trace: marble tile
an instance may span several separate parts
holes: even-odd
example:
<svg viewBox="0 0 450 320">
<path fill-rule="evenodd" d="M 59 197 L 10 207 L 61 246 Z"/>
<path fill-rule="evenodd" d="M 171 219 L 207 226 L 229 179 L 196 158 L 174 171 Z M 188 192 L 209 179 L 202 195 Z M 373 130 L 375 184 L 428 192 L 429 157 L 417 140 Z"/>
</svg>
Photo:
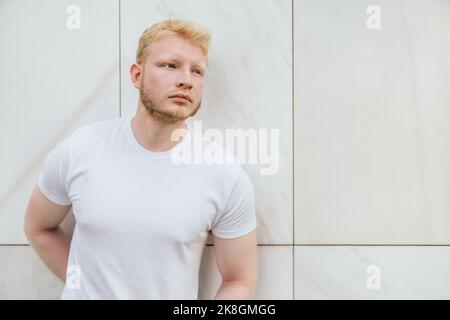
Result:
<svg viewBox="0 0 450 320">
<path fill-rule="evenodd" d="M 286 246 L 258 246 L 258 277 L 254 300 L 262 300 L 266 299 L 270 300 L 289 299 L 293 298 L 293 286 L 292 255 L 293 257 L 292 247 Z M 199 300 L 208 300 L 213 299 L 219 288 L 221 283 L 221 277 L 216 264 L 214 252 L 214 246 L 206 246 L 203 256 L 200 270 L 199 291 Z"/>
<path fill-rule="evenodd" d="M 129 69 L 134 60 L 139 37 L 143 30 L 153 24 L 167 18 L 181 18 L 196 21 L 211 29 L 212 35 L 202 107 L 195 117 L 188 121 L 193 125 L 193 120 L 202 121 L 203 131 L 210 128 L 218 128 L 224 135 L 226 129 L 257 129 L 259 134 L 261 129 L 279 129 L 279 153 L 274 151 L 272 155 L 279 155 L 278 165 L 274 175 L 261 175 L 261 168 L 266 165 L 252 164 L 243 165 L 254 184 L 259 222 L 258 233 L 258 243 L 292 244 L 293 229 L 292 184 L 292 124 L 291 5 L 291 0 L 238 0 L 214 1 L 202 0 L 184 1 L 180 0 L 162 1 L 135 1 L 123 0 L 122 5 L 122 114 L 134 114 L 137 106 L 138 93 L 130 83 Z M 277 162 L 274 156 L 272 164 Z"/>
<path fill-rule="evenodd" d="M 59 299 L 63 288 L 63 283 L 50 272 L 30 246 L 0 246 L 0 299 Z M 258 300 L 265 299 L 292 299 L 293 280 L 292 263 L 292 247 L 286 246 L 258 246 L 258 283 L 254 298 Z M 215 261 L 214 246 L 206 246 L 200 269 L 199 299 L 206 300 L 213 299 L 220 285 L 221 278 Z"/>
<path fill-rule="evenodd" d="M 64 283 L 55 276 L 51 272 L 40 259 L 30 246 L 0 246 L 0 299 L 54 299 L 59 300 L 64 284 Z"/>
<path fill-rule="evenodd" d="M 355 0 L 334 1 L 328 0 L 315 1 L 299 0 L 294 4 L 295 78 L 295 154 L 295 244 L 450 244 L 450 182 L 450 121 L 450 102 L 448 93 L 450 74 L 450 2 L 437 0 L 429 1 L 376 1 L 381 13 L 381 29 L 368 29 L 366 23 L 370 15 L 365 12 L 372 2 Z"/>
<path fill-rule="evenodd" d="M 67 22 L 75 13 L 66 10 L 74 3 L 69 1 L 49 0 L 38 1 L 22 0 L 20 1 L 3 1 L 0 5 L 0 50 L 2 54 L 0 61 L 0 86 L 2 90 L 0 97 L 1 112 L 0 123 L 1 132 L 0 137 L 1 161 L 0 178 L 0 243 L 9 244 L 27 243 L 23 230 L 23 219 L 30 194 L 36 184 L 48 152 L 60 141 L 82 125 L 101 120 L 119 117 L 119 97 L 118 93 L 119 77 L 118 59 L 119 53 L 118 20 L 119 15 L 117 1 L 99 0 L 94 1 L 82 0 L 75 2 L 80 11 L 80 29 L 68 29 Z"/>
<path fill-rule="evenodd" d="M 351 247 L 313 246 L 296 246 L 295 251 L 295 299 L 437 299 L 450 299 L 450 247 L 440 246 L 424 246 L 420 247 L 410 246 L 355 246 Z"/>
<path fill-rule="evenodd" d="M 63 283 L 52 274 L 29 246 L 0 246 L 0 299 L 60 299 L 60 294 L 63 288 Z M 286 246 L 258 246 L 259 273 L 258 284 L 255 294 L 255 299 L 292 299 L 293 280 L 292 263 L 292 247 Z M 215 260 L 213 246 L 207 246 L 205 249 L 200 270 L 199 299 L 205 300 L 212 299 L 219 288 L 221 279 Z"/>
</svg>

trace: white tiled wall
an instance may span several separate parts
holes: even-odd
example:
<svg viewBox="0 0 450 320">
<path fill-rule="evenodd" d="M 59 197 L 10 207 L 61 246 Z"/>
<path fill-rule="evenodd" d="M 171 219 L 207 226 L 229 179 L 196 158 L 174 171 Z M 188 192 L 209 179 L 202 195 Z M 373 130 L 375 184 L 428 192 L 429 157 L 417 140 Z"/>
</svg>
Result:
<svg viewBox="0 0 450 320">
<path fill-rule="evenodd" d="M 295 299 L 450 299 L 449 281 L 450 277 L 450 247 L 430 246 L 413 247 L 373 246 L 300 246 L 295 248 Z"/>
<path fill-rule="evenodd" d="M 58 299 L 63 288 L 63 283 L 55 276 L 50 272 L 31 247 L 27 246 L 0 246 L 0 299 Z"/>
<path fill-rule="evenodd" d="M 295 10 L 295 206 L 295 244 L 450 244 L 450 102 L 449 98 L 450 80 L 450 1 L 415 1 L 387 0 L 379 1 L 331 0 L 309 1 L 296 1 Z M 367 6 L 377 4 L 381 11 L 381 29 L 375 30 L 366 28 Z"/>
<path fill-rule="evenodd" d="M 105 0 L 88 1 L 75 1 L 81 9 L 81 30 L 69 30 L 66 26 L 67 8 L 73 1 L 39 0 L 20 0 L 18 1 L 2 1 L 0 5 L 0 104 L 1 108 L 0 125 L 0 148 L 1 152 L 0 181 L 0 244 L 24 244 L 27 240 L 22 231 L 24 213 L 29 195 L 36 182 L 48 152 L 60 141 L 81 125 L 107 118 L 118 117 L 119 105 L 118 84 L 118 7 L 113 1 Z"/>
<path fill-rule="evenodd" d="M 450 99 L 450 5 L 450 1 L 352 0 L 295 1 L 294 10 L 294 76 L 295 111 L 294 140 L 294 205 L 295 248 L 294 255 L 295 299 L 450 299 L 450 204 L 449 200 L 450 188 Z M 368 29 L 366 22 L 373 12 L 366 11 L 370 5 L 379 6 L 381 29 Z"/>
<path fill-rule="evenodd" d="M 193 120 L 202 120 L 205 128 L 280 129 L 279 170 L 276 175 L 263 176 L 258 165 L 244 165 L 255 186 L 258 221 L 258 254 L 259 276 L 255 299 L 450 299 L 450 251 L 450 154 L 448 146 L 450 141 L 450 1 L 352 0 L 191 0 L 93 0 L 0 1 L 0 148 L 1 152 L 0 207 L 0 299 L 58 299 L 63 284 L 51 274 L 28 245 L 22 230 L 25 207 L 49 149 L 79 126 L 99 120 L 134 114 L 138 94 L 130 82 L 129 67 L 133 62 L 139 35 L 146 27 L 165 18 L 178 17 L 194 20 L 211 28 L 213 35 L 208 63 L 209 69 L 202 107 Z M 214 246 L 208 245 L 205 250 L 200 271 L 199 299 L 212 299 L 221 281 L 214 259 Z M 68 5 L 77 5 L 81 11 L 81 30 L 69 30 L 66 26 Z M 366 25 L 368 5 L 377 5 L 381 11 L 381 30 L 369 30 Z M 70 218 L 65 223 L 70 233 Z"/>
</svg>

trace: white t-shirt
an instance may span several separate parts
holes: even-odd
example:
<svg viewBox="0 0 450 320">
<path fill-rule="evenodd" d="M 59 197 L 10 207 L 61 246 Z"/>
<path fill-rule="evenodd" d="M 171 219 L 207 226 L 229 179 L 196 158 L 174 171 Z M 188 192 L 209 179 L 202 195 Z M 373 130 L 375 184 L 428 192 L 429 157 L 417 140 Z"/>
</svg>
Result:
<svg viewBox="0 0 450 320">
<path fill-rule="evenodd" d="M 221 238 L 234 238 L 247 234 L 257 227 L 254 200 L 254 191 L 248 176 L 239 164 L 176 164 L 171 158 L 171 153 L 188 143 L 186 137 L 172 149 L 166 152 L 152 152 L 144 148 L 136 139 L 131 127 L 131 116 L 93 123 L 79 128 L 55 147 L 48 155 L 38 182 L 40 190 L 52 201 L 61 205 L 71 205 L 76 220 L 76 224 L 70 247 L 67 278 L 61 299 L 197 299 L 200 262 L 209 231 Z M 192 127 L 188 124 L 188 132 L 192 132 Z"/>
</svg>

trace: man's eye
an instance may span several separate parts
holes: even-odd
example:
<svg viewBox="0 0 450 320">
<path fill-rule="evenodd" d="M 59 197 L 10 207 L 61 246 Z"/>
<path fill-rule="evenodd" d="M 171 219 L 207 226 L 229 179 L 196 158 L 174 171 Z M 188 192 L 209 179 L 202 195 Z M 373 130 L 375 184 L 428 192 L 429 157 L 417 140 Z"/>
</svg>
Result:
<svg viewBox="0 0 450 320">
<path fill-rule="evenodd" d="M 171 63 L 170 63 L 163 64 L 164 67 L 173 68 L 177 67 L 174 65 L 176 64 Z"/>
<path fill-rule="evenodd" d="M 200 75 L 202 75 L 202 71 L 198 69 L 195 69 L 194 72 Z"/>
</svg>

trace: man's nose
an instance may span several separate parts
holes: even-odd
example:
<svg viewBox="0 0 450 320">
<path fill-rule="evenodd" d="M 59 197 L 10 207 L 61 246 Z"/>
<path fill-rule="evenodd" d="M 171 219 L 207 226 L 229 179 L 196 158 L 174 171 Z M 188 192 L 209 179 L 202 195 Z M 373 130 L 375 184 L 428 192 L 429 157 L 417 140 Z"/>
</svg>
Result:
<svg viewBox="0 0 450 320">
<path fill-rule="evenodd" d="M 178 87 L 188 88 L 188 89 L 192 88 L 192 82 L 191 75 L 190 71 L 183 71 L 182 73 L 181 71 L 177 80 L 176 85 Z"/>
</svg>

